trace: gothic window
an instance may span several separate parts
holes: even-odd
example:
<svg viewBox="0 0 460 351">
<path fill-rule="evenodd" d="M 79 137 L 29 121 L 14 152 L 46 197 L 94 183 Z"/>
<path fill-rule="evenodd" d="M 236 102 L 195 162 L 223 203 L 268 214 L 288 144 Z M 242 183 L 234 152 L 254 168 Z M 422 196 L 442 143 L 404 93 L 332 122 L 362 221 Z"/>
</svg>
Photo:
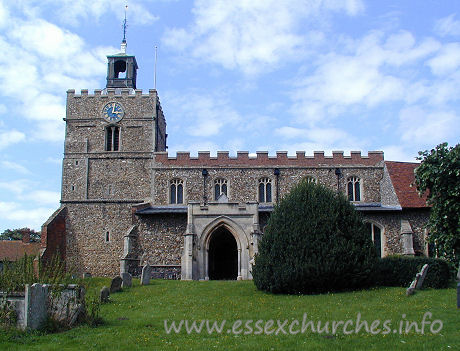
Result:
<svg viewBox="0 0 460 351">
<path fill-rule="evenodd" d="M 170 182 L 170 204 L 182 204 L 183 202 L 183 181 L 180 179 L 172 179 Z"/>
<path fill-rule="evenodd" d="M 108 230 L 105 234 L 105 242 L 109 242 L 110 240 L 110 233 Z"/>
<path fill-rule="evenodd" d="M 368 222 L 366 225 L 368 232 L 370 235 L 377 251 L 379 257 L 382 257 L 383 250 L 382 249 L 382 231 L 380 227 L 373 223 Z"/>
<path fill-rule="evenodd" d="M 348 178 L 347 183 L 347 188 L 348 200 L 351 201 L 361 201 L 361 190 L 360 185 L 361 187 L 361 182 L 360 178 L 353 176 Z"/>
<path fill-rule="evenodd" d="M 306 176 L 304 179 L 304 181 L 308 183 L 312 183 L 317 184 L 317 179 L 315 177 L 311 176 Z"/>
<path fill-rule="evenodd" d="M 227 191 L 228 187 L 227 182 L 227 180 L 222 178 L 217 178 L 219 179 L 215 179 L 214 184 L 214 199 L 217 200 L 223 194 L 225 194 L 227 196 L 228 196 Z"/>
<path fill-rule="evenodd" d="M 106 142 L 105 143 L 105 151 L 118 151 L 119 149 L 120 129 L 118 126 L 107 126 L 105 129 Z"/>
<path fill-rule="evenodd" d="M 262 178 L 260 179 L 259 180 L 259 185 L 258 189 L 259 195 L 259 203 L 265 203 L 272 202 L 272 188 L 271 179 L 269 178 Z"/>
</svg>

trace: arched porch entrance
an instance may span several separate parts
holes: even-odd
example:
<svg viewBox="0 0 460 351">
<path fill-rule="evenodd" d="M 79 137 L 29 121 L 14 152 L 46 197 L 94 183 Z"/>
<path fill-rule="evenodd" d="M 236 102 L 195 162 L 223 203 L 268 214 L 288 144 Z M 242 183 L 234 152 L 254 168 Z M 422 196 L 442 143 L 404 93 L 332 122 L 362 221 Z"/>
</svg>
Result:
<svg viewBox="0 0 460 351">
<path fill-rule="evenodd" d="M 238 276 L 238 252 L 237 243 L 231 232 L 223 226 L 216 229 L 211 235 L 209 243 L 208 260 L 208 267 L 209 279 L 214 280 L 236 280 Z"/>
</svg>

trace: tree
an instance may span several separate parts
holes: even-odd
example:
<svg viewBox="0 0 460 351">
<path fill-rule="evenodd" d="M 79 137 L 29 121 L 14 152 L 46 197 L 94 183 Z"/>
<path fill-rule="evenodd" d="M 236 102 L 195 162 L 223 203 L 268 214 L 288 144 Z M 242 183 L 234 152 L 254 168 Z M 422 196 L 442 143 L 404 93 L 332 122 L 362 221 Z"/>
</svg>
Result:
<svg viewBox="0 0 460 351">
<path fill-rule="evenodd" d="M 418 159 L 422 161 L 420 166 L 415 170 L 415 179 L 417 188 L 420 194 L 426 194 L 428 203 L 431 207 L 430 218 L 427 226 L 429 230 L 428 242 L 435 244 L 438 256 L 444 257 L 452 263 L 458 262 L 460 258 L 460 143 L 453 147 L 448 147 L 448 143 L 442 143 L 430 151 L 420 151 Z"/>
<path fill-rule="evenodd" d="M 290 192 L 273 211 L 260 244 L 253 271 L 254 283 L 258 289 L 276 293 L 320 293 L 353 289 L 365 287 L 371 282 L 369 278 L 377 260 L 377 253 L 370 236 L 360 216 L 352 205 L 343 196 L 324 186 L 304 181 L 295 187 Z"/>
<path fill-rule="evenodd" d="M 40 242 L 41 238 L 41 233 L 29 228 L 21 228 L 19 229 L 7 229 L 1 234 L 0 235 L 0 240 L 22 240 L 24 233 L 27 232 L 30 234 L 30 241 L 33 242 Z"/>
</svg>

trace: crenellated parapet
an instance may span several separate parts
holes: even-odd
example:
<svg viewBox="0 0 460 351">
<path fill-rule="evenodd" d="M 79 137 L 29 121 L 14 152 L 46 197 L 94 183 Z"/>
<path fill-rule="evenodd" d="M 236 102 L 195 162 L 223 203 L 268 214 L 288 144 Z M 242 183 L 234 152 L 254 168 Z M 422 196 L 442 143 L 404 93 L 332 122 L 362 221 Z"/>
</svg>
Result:
<svg viewBox="0 0 460 351">
<path fill-rule="evenodd" d="M 94 94 L 90 94 L 88 89 L 81 89 L 80 94 L 73 89 L 67 90 L 67 98 L 74 98 L 78 99 L 85 98 L 106 98 L 129 97 L 134 98 L 138 97 L 149 98 L 157 98 L 158 96 L 156 89 L 149 89 L 147 94 L 141 89 L 119 88 L 107 88 L 105 89 L 95 89 L 93 93 Z"/>
<path fill-rule="evenodd" d="M 275 156 L 270 156 L 268 152 L 264 151 L 256 152 L 255 156 L 249 155 L 248 151 L 238 151 L 236 157 L 230 156 L 228 151 L 218 151 L 216 157 L 211 157 L 210 152 L 198 152 L 198 157 L 192 157 L 189 152 L 177 152 L 176 157 L 170 157 L 167 152 L 161 152 L 155 153 L 155 159 L 156 163 L 166 166 L 173 166 L 184 167 L 188 166 L 197 167 L 230 166 L 276 167 L 281 166 L 315 167 L 320 166 L 345 166 L 349 165 L 358 166 L 378 166 L 384 159 L 384 155 L 382 151 L 369 151 L 367 156 L 363 156 L 360 151 L 351 151 L 349 155 L 344 155 L 344 151 L 333 151 L 331 156 L 326 156 L 323 151 L 315 151 L 313 156 L 308 156 L 303 152 L 298 151 L 295 156 L 288 156 L 288 152 L 284 151 L 277 152 Z"/>
</svg>

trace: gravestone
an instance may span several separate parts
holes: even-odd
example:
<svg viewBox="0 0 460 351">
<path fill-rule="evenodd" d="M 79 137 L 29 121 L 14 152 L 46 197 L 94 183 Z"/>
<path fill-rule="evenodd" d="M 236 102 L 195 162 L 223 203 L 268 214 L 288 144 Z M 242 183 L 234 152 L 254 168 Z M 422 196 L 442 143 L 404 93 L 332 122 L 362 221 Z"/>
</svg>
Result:
<svg viewBox="0 0 460 351">
<path fill-rule="evenodd" d="M 460 263 L 459 266 L 456 279 L 458 280 L 456 281 L 460 281 Z"/>
<path fill-rule="evenodd" d="M 148 264 L 147 264 L 142 268 L 141 281 L 141 285 L 148 285 L 150 282 L 152 267 Z"/>
<path fill-rule="evenodd" d="M 119 276 L 116 277 L 112 279 L 110 289 L 110 293 L 112 293 L 117 292 L 121 290 L 122 283 L 123 281 L 121 277 Z"/>
<path fill-rule="evenodd" d="M 406 291 L 406 294 L 407 296 L 412 295 L 415 293 L 415 290 L 418 279 L 418 274 L 419 274 L 418 272 L 416 278 L 412 281 L 409 287 Z"/>
<path fill-rule="evenodd" d="M 421 272 L 417 274 L 420 274 L 419 278 L 417 282 L 416 287 L 417 290 L 422 288 L 423 283 L 427 273 L 428 268 L 428 264 L 425 264 L 422 268 Z"/>
<path fill-rule="evenodd" d="M 407 296 L 415 294 L 415 290 L 419 290 L 422 286 L 428 269 L 428 264 L 425 264 L 422 268 L 421 272 L 417 273 L 415 278 L 411 283 L 411 284 L 407 290 L 406 289 L 406 294 Z"/>
<path fill-rule="evenodd" d="M 122 284 L 121 286 L 124 287 L 131 287 L 132 285 L 132 275 L 130 273 L 126 273 L 126 272 L 121 274 Z"/>
<path fill-rule="evenodd" d="M 105 286 L 100 290 L 100 302 L 103 303 L 107 303 L 109 300 L 110 293 L 109 289 Z"/>
<path fill-rule="evenodd" d="M 91 273 L 85 272 L 82 277 L 84 278 L 82 279 L 92 278 L 92 277 Z"/>
</svg>

